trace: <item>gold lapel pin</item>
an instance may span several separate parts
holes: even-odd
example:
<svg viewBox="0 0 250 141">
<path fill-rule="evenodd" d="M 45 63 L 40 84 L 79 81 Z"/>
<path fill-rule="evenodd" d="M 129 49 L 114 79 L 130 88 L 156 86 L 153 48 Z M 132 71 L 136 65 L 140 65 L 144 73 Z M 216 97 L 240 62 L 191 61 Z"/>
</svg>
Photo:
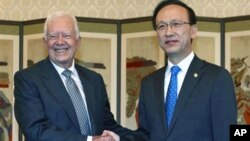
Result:
<svg viewBox="0 0 250 141">
<path fill-rule="evenodd" d="M 198 76 L 198 74 L 196 73 L 194 73 L 194 77 L 197 78 Z"/>
</svg>

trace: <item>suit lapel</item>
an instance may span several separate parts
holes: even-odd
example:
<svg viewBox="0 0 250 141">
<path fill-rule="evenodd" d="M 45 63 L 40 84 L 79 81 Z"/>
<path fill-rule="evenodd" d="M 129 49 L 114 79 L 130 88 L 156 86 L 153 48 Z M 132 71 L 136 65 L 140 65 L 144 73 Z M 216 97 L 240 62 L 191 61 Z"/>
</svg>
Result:
<svg viewBox="0 0 250 141">
<path fill-rule="evenodd" d="M 91 124 L 92 135 L 93 134 L 95 134 L 96 128 L 94 120 L 95 115 L 94 115 L 96 108 L 95 103 L 96 105 L 95 98 L 96 100 L 95 95 L 95 90 L 93 86 L 88 81 L 86 77 L 86 75 L 82 69 L 80 69 L 78 65 L 75 65 L 77 71 L 81 81 L 83 88 L 83 90 L 85 95 L 88 111 L 89 117 Z"/>
<path fill-rule="evenodd" d="M 51 63 L 49 59 L 46 59 L 44 62 L 44 67 L 42 68 L 48 68 L 44 70 L 43 69 L 44 73 L 42 73 L 42 80 L 43 82 L 49 90 L 51 95 L 53 95 L 63 107 L 66 113 L 75 125 L 76 126 L 79 128 L 78 120 L 77 119 L 72 102 L 62 81 L 59 75 Z"/>
<path fill-rule="evenodd" d="M 177 100 L 173 116 L 172 121 L 170 125 L 168 134 L 170 133 L 175 123 L 176 122 L 177 122 L 179 116 L 185 106 L 185 104 L 188 99 L 189 96 L 190 98 L 191 93 L 202 75 L 203 71 L 202 69 L 203 63 L 196 55 L 190 65 L 186 75 L 181 89 Z"/>
<path fill-rule="evenodd" d="M 162 129 L 163 128 L 165 132 L 167 132 L 166 121 L 165 109 L 164 98 L 165 100 L 164 95 L 164 80 L 165 76 L 166 66 L 161 69 L 160 69 L 158 74 L 156 78 L 154 83 L 155 87 L 154 86 L 155 90 L 155 92 L 156 98 L 155 96 L 157 106 L 157 110 L 159 110 L 160 118 L 161 116 L 161 121 L 163 121 L 162 125 Z"/>
</svg>

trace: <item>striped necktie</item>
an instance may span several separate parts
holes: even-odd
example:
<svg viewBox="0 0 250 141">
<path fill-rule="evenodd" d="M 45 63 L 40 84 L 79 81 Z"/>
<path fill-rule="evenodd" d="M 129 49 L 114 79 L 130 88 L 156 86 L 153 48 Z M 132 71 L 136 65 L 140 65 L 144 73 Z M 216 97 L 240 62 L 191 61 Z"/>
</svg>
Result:
<svg viewBox="0 0 250 141">
<path fill-rule="evenodd" d="M 85 105 L 79 90 L 75 82 L 72 78 L 71 76 L 72 72 L 71 71 L 66 69 L 62 73 L 66 78 L 66 84 L 67 90 L 73 104 L 76 114 L 81 131 L 81 133 L 85 135 L 89 135 L 91 134 L 89 122 L 89 118 L 87 113 L 87 109 Z"/>
</svg>

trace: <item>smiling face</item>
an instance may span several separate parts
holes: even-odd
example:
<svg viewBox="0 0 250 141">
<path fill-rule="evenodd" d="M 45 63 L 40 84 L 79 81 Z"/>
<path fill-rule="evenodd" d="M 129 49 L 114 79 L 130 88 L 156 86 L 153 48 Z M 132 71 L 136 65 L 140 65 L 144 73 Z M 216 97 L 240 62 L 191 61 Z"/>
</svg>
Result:
<svg viewBox="0 0 250 141">
<path fill-rule="evenodd" d="M 161 9 L 158 13 L 156 17 L 156 25 L 164 24 L 166 25 L 167 24 L 168 26 L 164 29 L 156 29 L 157 33 L 157 34 L 161 48 L 166 52 L 171 62 L 176 63 L 176 64 L 186 57 L 192 51 L 191 46 L 191 39 L 195 38 L 196 32 L 197 30 L 196 25 L 191 25 L 190 26 L 189 21 L 190 23 L 188 13 L 186 9 L 178 5 L 175 5 L 171 4 L 173 5 L 168 5 Z M 184 23 L 179 26 L 174 26 L 175 23 L 181 23 L 179 22 Z M 170 25 L 174 25 L 172 27 L 168 25 L 170 24 Z"/>
<path fill-rule="evenodd" d="M 59 66 L 65 68 L 69 68 L 72 64 L 74 57 L 76 51 L 80 44 L 80 38 L 77 37 L 77 34 L 74 25 L 74 21 L 71 16 L 69 16 L 65 15 L 56 17 L 48 22 L 47 25 L 46 37 L 44 41 L 48 50 L 49 56 L 52 61 Z"/>
</svg>

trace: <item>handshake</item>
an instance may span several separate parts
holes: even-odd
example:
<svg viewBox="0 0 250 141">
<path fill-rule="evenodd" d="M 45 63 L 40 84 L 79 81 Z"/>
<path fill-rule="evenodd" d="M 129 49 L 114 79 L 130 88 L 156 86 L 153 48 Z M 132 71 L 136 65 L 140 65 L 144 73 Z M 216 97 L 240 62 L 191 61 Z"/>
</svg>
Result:
<svg viewBox="0 0 250 141">
<path fill-rule="evenodd" d="M 120 141 L 120 137 L 115 133 L 111 131 L 105 130 L 104 130 L 102 134 L 103 135 L 97 136 L 93 136 L 92 141 Z"/>
</svg>

